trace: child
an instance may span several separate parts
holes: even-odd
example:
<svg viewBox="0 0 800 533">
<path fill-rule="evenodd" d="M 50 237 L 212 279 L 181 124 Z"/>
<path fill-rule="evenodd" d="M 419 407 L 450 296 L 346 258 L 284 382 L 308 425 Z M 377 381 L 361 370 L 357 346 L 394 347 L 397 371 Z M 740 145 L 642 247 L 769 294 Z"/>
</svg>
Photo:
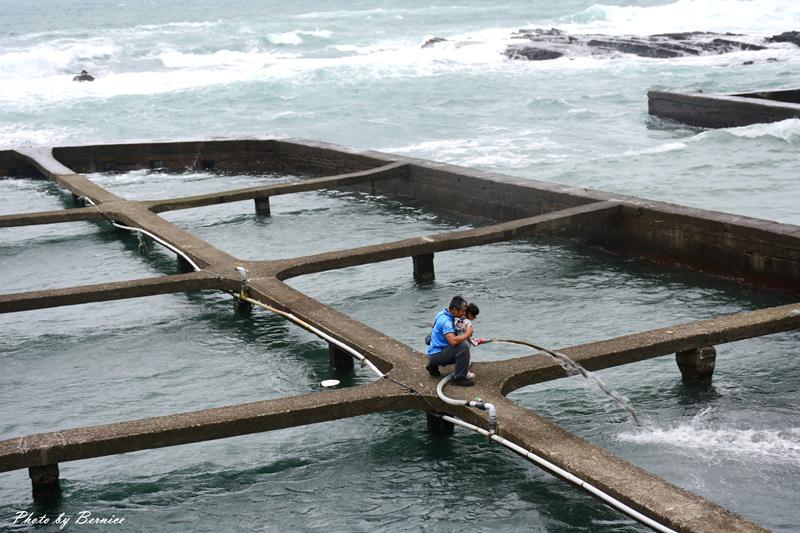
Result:
<svg viewBox="0 0 800 533">
<path fill-rule="evenodd" d="M 477 305 L 473 303 L 469 303 L 466 309 L 465 316 L 462 318 L 456 318 L 454 321 L 454 325 L 456 330 L 456 334 L 460 335 L 464 334 L 469 326 L 472 326 L 472 321 L 474 321 L 478 315 L 480 311 Z M 475 339 L 469 336 L 468 341 L 472 346 L 477 346 L 485 342 L 485 339 Z M 468 370 L 467 377 L 470 379 L 475 379 L 475 374 Z"/>
<path fill-rule="evenodd" d="M 473 303 L 468 304 L 464 318 L 456 318 L 454 323 L 458 336 L 466 332 L 467 327 L 473 325 L 472 323 L 476 318 L 480 311 L 477 305 Z M 472 346 L 477 346 L 486 342 L 486 339 L 476 339 L 471 336 L 468 340 Z"/>
</svg>

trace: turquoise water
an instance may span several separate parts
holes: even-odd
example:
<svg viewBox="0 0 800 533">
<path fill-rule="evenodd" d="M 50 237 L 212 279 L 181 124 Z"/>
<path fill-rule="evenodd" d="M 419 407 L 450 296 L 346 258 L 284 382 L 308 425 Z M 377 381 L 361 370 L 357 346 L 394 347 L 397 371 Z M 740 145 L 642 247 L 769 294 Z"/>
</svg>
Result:
<svg viewBox="0 0 800 533">
<path fill-rule="evenodd" d="M 574 57 L 539 64 L 506 60 L 501 53 L 514 29 L 559 27 L 574 33 L 638 34 L 700 30 L 743 33 L 748 40 L 798 28 L 800 5 L 787 0 L 596 3 L 586 2 L 422 2 L 182 2 L 5 0 L 0 18 L 0 147 L 179 138 L 306 138 L 432 159 L 515 175 L 800 224 L 796 173 L 800 120 L 714 131 L 692 129 L 647 117 L 645 92 L 652 87 L 722 92 L 796 87 L 800 49 L 788 45 L 765 51 L 669 60 Z M 643 531 L 642 527 L 466 431 L 445 442 L 427 435 L 420 413 L 396 413 L 61 465 L 65 496 L 57 512 L 125 516 L 121 531 L 213 531 Z M 276 317 L 256 313 L 251 319 L 234 316 L 228 296 L 206 291 L 0 316 L 0 438 L 311 392 L 326 378 L 342 379 L 345 386 L 372 380 L 364 371 L 343 379 L 329 367 L 325 344 Z M 799 334 L 788 333 L 721 346 L 713 385 L 685 387 L 671 356 L 598 373 L 603 380 L 627 397 L 648 424 L 639 429 L 576 377 L 521 389 L 512 398 L 588 440 L 778 532 L 800 529 L 796 500 L 800 497 Z M 557 348 L 696 319 L 789 302 L 788 297 L 554 242 L 532 240 L 437 254 L 437 281 L 424 286 L 413 283 L 409 259 L 297 278 L 291 285 L 418 349 L 431 315 L 458 291 L 482 306 L 476 330 L 483 336 L 523 338 Z M 274 198 L 271 219 L 255 218 L 249 202 L 169 213 L 164 217 L 243 259 L 265 259 L 294 256 L 467 227 L 467 222 L 414 206 L 362 195 L 317 192 Z M 174 257 L 157 249 L 142 257 L 136 241 L 97 223 L 0 230 L 0 293 L 175 273 Z M 126 198 L 166 197 L 271 182 L 291 176 L 226 176 L 135 172 L 89 177 Z M 0 214 L 72 206 L 70 196 L 39 180 L 0 180 Z M 34 510 L 26 472 L 0 473 L 0 530 L 30 530 L 12 525 L 17 510 Z M 525 354 L 515 347 L 489 345 L 476 350 L 475 359 L 489 361 Z M 90 84 L 70 81 L 83 67 L 98 77 Z M 450 39 L 431 49 L 419 46 L 433 35 Z"/>
</svg>

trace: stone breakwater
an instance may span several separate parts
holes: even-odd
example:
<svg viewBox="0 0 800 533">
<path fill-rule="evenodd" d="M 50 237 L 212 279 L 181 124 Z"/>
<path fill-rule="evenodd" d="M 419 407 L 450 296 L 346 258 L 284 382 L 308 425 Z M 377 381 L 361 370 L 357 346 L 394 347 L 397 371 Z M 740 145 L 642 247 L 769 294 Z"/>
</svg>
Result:
<svg viewBox="0 0 800 533">
<path fill-rule="evenodd" d="M 555 59 L 565 56 L 573 57 L 590 56 L 613 56 L 623 54 L 654 58 L 669 58 L 704 55 L 716 55 L 740 51 L 756 51 L 774 48 L 781 43 L 791 43 L 800 47 L 800 32 L 791 31 L 765 38 L 754 38 L 734 33 L 689 32 L 656 34 L 648 36 L 610 36 L 599 34 L 571 35 L 559 29 L 521 29 L 511 35 L 511 39 L 519 42 L 508 45 L 503 53 L 511 59 L 538 61 Z M 425 42 L 421 47 L 428 48 L 449 40 L 439 37 L 433 37 Z"/>
</svg>

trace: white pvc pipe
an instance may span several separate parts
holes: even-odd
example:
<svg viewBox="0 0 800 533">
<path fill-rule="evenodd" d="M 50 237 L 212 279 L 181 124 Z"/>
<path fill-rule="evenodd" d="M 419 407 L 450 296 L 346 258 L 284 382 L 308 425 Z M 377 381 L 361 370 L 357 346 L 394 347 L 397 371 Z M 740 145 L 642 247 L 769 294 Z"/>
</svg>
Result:
<svg viewBox="0 0 800 533">
<path fill-rule="evenodd" d="M 609 505 L 653 529 L 663 533 L 677 533 L 677 532 L 655 521 L 630 507 L 596 487 L 541 457 L 494 433 L 454 417 L 436 414 L 442 419 L 486 436 L 532 461 L 544 469 L 589 492 Z M 239 293 L 239 298 L 284 317 L 351 354 L 382 378 L 387 377 L 372 362 L 354 349 L 292 314 L 278 309 Z M 126 226 L 111 220 L 112 225 L 119 228 L 143 233 L 182 257 L 197 271 L 202 270 L 190 257 L 180 250 L 146 230 Z M 451 405 L 477 407 L 477 402 L 451 399 L 444 394 L 443 387 L 453 378 L 451 373 L 438 383 L 436 391 L 441 400 Z M 494 404 L 482 402 L 489 413 L 490 420 L 497 420 Z M 81 198 L 100 210 L 88 196 Z M 242 279 L 246 279 L 246 271 L 244 271 Z"/>
<path fill-rule="evenodd" d="M 467 401 L 461 400 L 456 400 L 448 397 L 444 394 L 443 389 L 446 384 L 452 379 L 452 374 L 449 374 L 439 381 L 436 391 L 439 398 L 446 403 L 457 406 L 463 406 L 467 404 Z"/>
<path fill-rule="evenodd" d="M 259 301 L 241 294 L 236 297 L 251 303 L 284 317 L 344 350 L 352 355 L 362 362 L 381 378 L 387 377 L 371 361 L 354 349 L 322 331 L 292 314 L 275 308 Z"/>
<path fill-rule="evenodd" d="M 179 249 L 146 230 L 140 228 L 130 227 L 109 219 L 112 225 L 121 229 L 142 233 L 148 236 L 157 242 L 184 258 L 192 267 L 196 271 L 200 271 L 201 269 L 189 256 Z M 94 202 L 87 196 L 83 196 L 78 199 L 85 201 L 94 207 L 104 215 L 95 202 Z"/>
<path fill-rule="evenodd" d="M 498 435 L 454 417 L 446 415 L 440 415 L 442 419 L 452 423 L 466 428 L 486 436 L 534 462 L 542 468 L 585 490 L 623 513 L 657 531 L 664 533 L 677 533 L 676 531 L 655 521 L 630 507 L 596 487 L 541 457 Z"/>
<path fill-rule="evenodd" d="M 494 433 L 454 417 L 436 414 L 442 419 L 486 436 L 539 465 L 542 468 L 589 492 L 604 502 L 643 524 L 657 531 L 664 533 L 677 533 L 677 532 L 655 521 L 630 507 L 596 487 L 541 457 Z M 365 357 L 357 351 L 290 313 L 280 310 L 256 300 L 240 294 L 239 298 L 268 310 L 286 318 L 326 340 L 338 346 L 369 366 L 380 378 L 386 376 Z M 451 373 L 437 384 L 437 394 L 441 400 L 451 405 L 460 406 L 468 405 L 470 401 L 458 400 L 447 397 L 443 391 L 444 386 L 453 378 Z M 486 407 L 491 406 L 490 418 L 494 409 L 494 405 L 486 403 Z"/>
<path fill-rule="evenodd" d="M 131 227 L 123 225 L 115 221 L 112 221 L 112 225 L 119 228 L 142 233 L 146 235 L 182 257 L 190 264 L 195 271 L 200 271 L 201 269 L 189 256 L 176 247 L 161 239 L 155 235 L 148 231 L 140 228 Z"/>
</svg>

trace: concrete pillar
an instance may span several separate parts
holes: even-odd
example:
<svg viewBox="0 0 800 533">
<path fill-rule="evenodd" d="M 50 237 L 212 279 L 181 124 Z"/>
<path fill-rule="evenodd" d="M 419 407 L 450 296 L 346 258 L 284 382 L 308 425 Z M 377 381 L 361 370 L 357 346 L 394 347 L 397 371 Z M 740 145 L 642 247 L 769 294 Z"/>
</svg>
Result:
<svg viewBox="0 0 800 533">
<path fill-rule="evenodd" d="M 413 275 L 416 282 L 425 282 L 435 280 L 434 263 L 434 254 L 424 254 L 422 255 L 412 256 L 413 264 Z"/>
<path fill-rule="evenodd" d="M 428 430 L 432 435 L 439 436 L 452 436 L 454 432 L 454 424 L 430 413 L 426 413 L 427 425 Z"/>
<path fill-rule="evenodd" d="M 238 313 L 247 314 L 252 313 L 253 304 L 249 302 L 241 300 L 238 296 L 234 295 L 233 301 L 234 307 L 234 311 Z"/>
<path fill-rule="evenodd" d="M 59 480 L 59 468 L 57 463 L 41 466 L 29 467 L 29 474 L 32 484 L 32 493 L 34 501 L 39 502 L 48 502 L 58 498 L 61 494 L 61 490 Z"/>
<path fill-rule="evenodd" d="M 177 267 L 179 272 L 184 273 L 190 273 L 195 271 L 191 265 L 183 256 L 176 254 L 177 260 Z"/>
<path fill-rule="evenodd" d="M 715 366 L 716 352 L 715 347 L 711 346 L 676 353 L 676 361 L 681 372 L 683 382 L 692 382 L 711 381 Z"/>
<path fill-rule="evenodd" d="M 268 197 L 258 198 L 254 198 L 255 208 L 256 214 L 260 216 L 271 216 L 270 202 L 270 198 Z"/>
<path fill-rule="evenodd" d="M 354 359 L 351 354 L 343 350 L 338 346 L 332 343 L 329 343 L 329 355 L 331 364 L 338 370 L 347 372 L 353 370 L 354 366 Z"/>
</svg>

